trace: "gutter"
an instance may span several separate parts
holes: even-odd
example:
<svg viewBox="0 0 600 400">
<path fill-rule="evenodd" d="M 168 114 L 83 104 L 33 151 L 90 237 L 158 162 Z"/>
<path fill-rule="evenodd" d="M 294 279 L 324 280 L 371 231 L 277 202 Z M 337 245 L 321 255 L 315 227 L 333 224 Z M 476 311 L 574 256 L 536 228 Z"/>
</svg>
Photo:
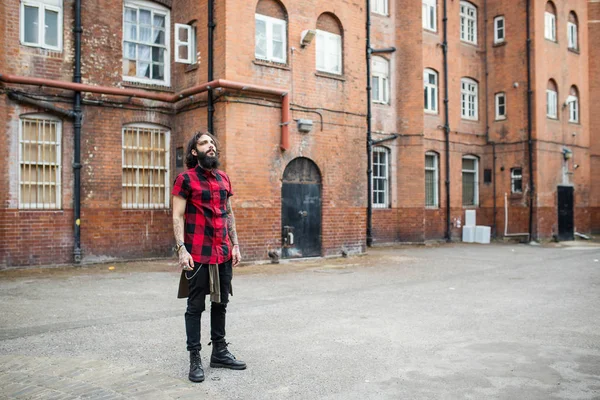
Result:
<svg viewBox="0 0 600 400">
<path fill-rule="evenodd" d="M 444 75 L 444 114 L 445 112 L 444 123 L 445 151 L 445 161 L 446 177 L 445 181 L 446 193 L 446 240 L 451 242 L 451 225 L 450 180 L 450 146 L 449 137 L 450 133 L 449 114 L 449 100 L 448 87 L 449 83 L 448 74 L 448 57 L 447 24 L 448 20 L 447 11 L 447 0 L 443 0 L 443 41 L 442 45 L 443 53 Z"/>
<path fill-rule="evenodd" d="M 529 239 L 533 241 L 533 212 L 535 189 L 534 182 L 533 159 L 532 122 L 532 98 L 533 92 L 531 88 L 531 46 L 530 17 L 530 0 L 526 0 L 526 22 L 527 38 L 526 42 L 527 64 L 527 117 L 528 149 L 529 183 L 530 188 L 529 197 Z"/>
</svg>

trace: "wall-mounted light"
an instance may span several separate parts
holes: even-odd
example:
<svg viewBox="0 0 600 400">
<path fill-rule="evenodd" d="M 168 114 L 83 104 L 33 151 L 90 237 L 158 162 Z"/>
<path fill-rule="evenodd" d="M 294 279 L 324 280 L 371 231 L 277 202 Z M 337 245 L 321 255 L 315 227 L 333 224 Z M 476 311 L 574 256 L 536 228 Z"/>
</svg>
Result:
<svg viewBox="0 0 600 400">
<path fill-rule="evenodd" d="M 316 30 L 310 29 L 311 30 L 306 30 L 302 31 L 301 36 L 301 41 L 300 43 L 302 48 L 303 48 L 310 44 L 314 38 L 316 34 Z"/>
<path fill-rule="evenodd" d="M 299 132 L 302 132 L 307 133 L 311 131 L 313 126 L 313 121 L 308 119 L 298 119 L 297 122 L 297 127 Z"/>
<path fill-rule="evenodd" d="M 572 158 L 573 154 L 571 150 L 567 148 L 563 148 L 562 153 L 564 160 L 568 160 Z"/>
</svg>

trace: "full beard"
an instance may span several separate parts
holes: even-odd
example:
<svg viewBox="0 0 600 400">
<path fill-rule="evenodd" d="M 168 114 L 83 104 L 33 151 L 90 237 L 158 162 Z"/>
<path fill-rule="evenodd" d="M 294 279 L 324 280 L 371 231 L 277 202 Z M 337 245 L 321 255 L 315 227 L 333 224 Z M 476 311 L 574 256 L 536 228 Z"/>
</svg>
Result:
<svg viewBox="0 0 600 400">
<path fill-rule="evenodd" d="M 199 164 L 202 168 L 207 169 L 214 169 L 218 167 L 220 165 L 218 157 L 214 156 L 209 156 L 205 153 L 201 152 L 199 152 L 198 159 Z"/>
</svg>

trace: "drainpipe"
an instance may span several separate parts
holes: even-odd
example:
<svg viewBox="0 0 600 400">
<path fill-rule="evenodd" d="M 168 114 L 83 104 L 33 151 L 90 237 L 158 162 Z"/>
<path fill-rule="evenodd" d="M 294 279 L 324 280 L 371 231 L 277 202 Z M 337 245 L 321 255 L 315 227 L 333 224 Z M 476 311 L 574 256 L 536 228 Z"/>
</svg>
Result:
<svg viewBox="0 0 600 400">
<path fill-rule="evenodd" d="M 528 137 L 528 153 L 529 175 L 530 196 L 529 201 L 529 239 L 533 241 L 533 212 L 535 189 L 534 183 L 533 158 L 532 135 L 532 98 L 533 92 L 531 86 L 531 46 L 530 23 L 530 0 L 526 0 L 526 21 L 527 39 L 526 43 L 527 49 L 526 53 L 527 55 L 527 117 L 528 123 L 527 127 Z"/>
<path fill-rule="evenodd" d="M 214 0 L 209 0 L 208 3 L 208 82 L 214 81 L 214 30 L 215 26 L 214 17 Z M 207 124 L 209 132 L 216 136 L 213 123 L 214 117 L 214 108 L 213 89 L 211 88 L 207 92 L 208 98 L 208 103 L 207 107 L 208 115 L 208 120 Z"/>
<path fill-rule="evenodd" d="M 74 248 L 73 253 L 74 257 L 74 261 L 77 265 L 81 263 L 80 228 L 81 222 L 80 217 L 81 206 L 80 187 L 81 157 L 80 158 L 82 116 L 81 107 L 81 91 L 75 91 L 74 96 L 74 106 L 73 111 L 75 116 L 74 123 L 74 159 L 73 163 L 74 179 Z M 81 17 L 81 0 L 75 0 L 75 26 L 73 30 L 75 37 L 75 64 L 74 77 L 73 81 L 76 83 L 81 83 L 81 38 L 82 34 Z"/>
<path fill-rule="evenodd" d="M 369 248 L 373 245 L 372 227 L 372 156 L 371 111 L 371 70 L 370 63 L 371 57 L 370 34 L 370 26 L 371 22 L 370 17 L 370 0 L 366 0 L 366 72 L 367 84 L 366 88 L 367 96 L 367 149 L 367 195 L 368 200 L 367 207 L 367 222 L 366 243 Z"/>
<path fill-rule="evenodd" d="M 450 135 L 448 85 L 449 85 L 448 72 L 448 55 L 447 26 L 448 17 L 447 14 L 447 0 L 443 0 L 443 41 L 442 45 L 443 53 L 444 75 L 444 111 L 445 115 L 444 124 L 445 148 L 445 161 L 446 177 L 445 181 L 446 193 L 446 240 L 451 241 L 451 215 L 450 192 L 450 150 L 449 135 Z"/>
<path fill-rule="evenodd" d="M 496 222 L 497 212 L 496 187 L 496 153 L 495 142 L 491 141 L 489 132 L 490 128 L 489 123 L 489 84 L 488 79 L 489 75 L 488 64 L 488 34 L 487 36 L 488 28 L 488 23 L 487 0 L 484 0 L 484 14 L 485 18 L 484 29 L 484 57 L 485 79 L 485 125 L 486 123 L 485 130 L 486 143 L 492 145 L 493 166 L 492 171 L 493 199 L 493 214 L 492 237 L 496 237 L 497 226 Z"/>
</svg>

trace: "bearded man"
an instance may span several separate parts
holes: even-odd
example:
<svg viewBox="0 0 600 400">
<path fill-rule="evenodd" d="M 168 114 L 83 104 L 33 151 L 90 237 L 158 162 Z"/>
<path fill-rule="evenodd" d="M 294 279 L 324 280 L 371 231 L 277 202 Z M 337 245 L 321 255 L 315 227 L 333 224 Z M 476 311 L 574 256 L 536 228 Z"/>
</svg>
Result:
<svg viewBox="0 0 600 400">
<path fill-rule="evenodd" d="M 201 345 L 200 341 L 201 315 L 205 308 L 205 296 L 210 293 L 211 307 L 210 311 L 212 352 L 209 365 L 214 368 L 245 369 L 247 365 L 242 361 L 238 360 L 229 352 L 225 338 L 226 309 L 232 289 L 232 267 L 240 263 L 241 257 L 233 212 L 231 206 L 230 198 L 233 194 L 230 180 L 226 173 L 217 169 L 219 165 L 218 146 L 216 138 L 208 132 L 196 132 L 187 145 L 186 161 L 187 170 L 177 176 L 172 192 L 173 198 L 173 225 L 177 251 L 182 272 L 178 298 L 187 297 L 187 309 L 185 315 L 187 346 L 190 356 L 189 379 L 194 382 L 202 382 L 205 377 L 200 355 Z"/>
</svg>

